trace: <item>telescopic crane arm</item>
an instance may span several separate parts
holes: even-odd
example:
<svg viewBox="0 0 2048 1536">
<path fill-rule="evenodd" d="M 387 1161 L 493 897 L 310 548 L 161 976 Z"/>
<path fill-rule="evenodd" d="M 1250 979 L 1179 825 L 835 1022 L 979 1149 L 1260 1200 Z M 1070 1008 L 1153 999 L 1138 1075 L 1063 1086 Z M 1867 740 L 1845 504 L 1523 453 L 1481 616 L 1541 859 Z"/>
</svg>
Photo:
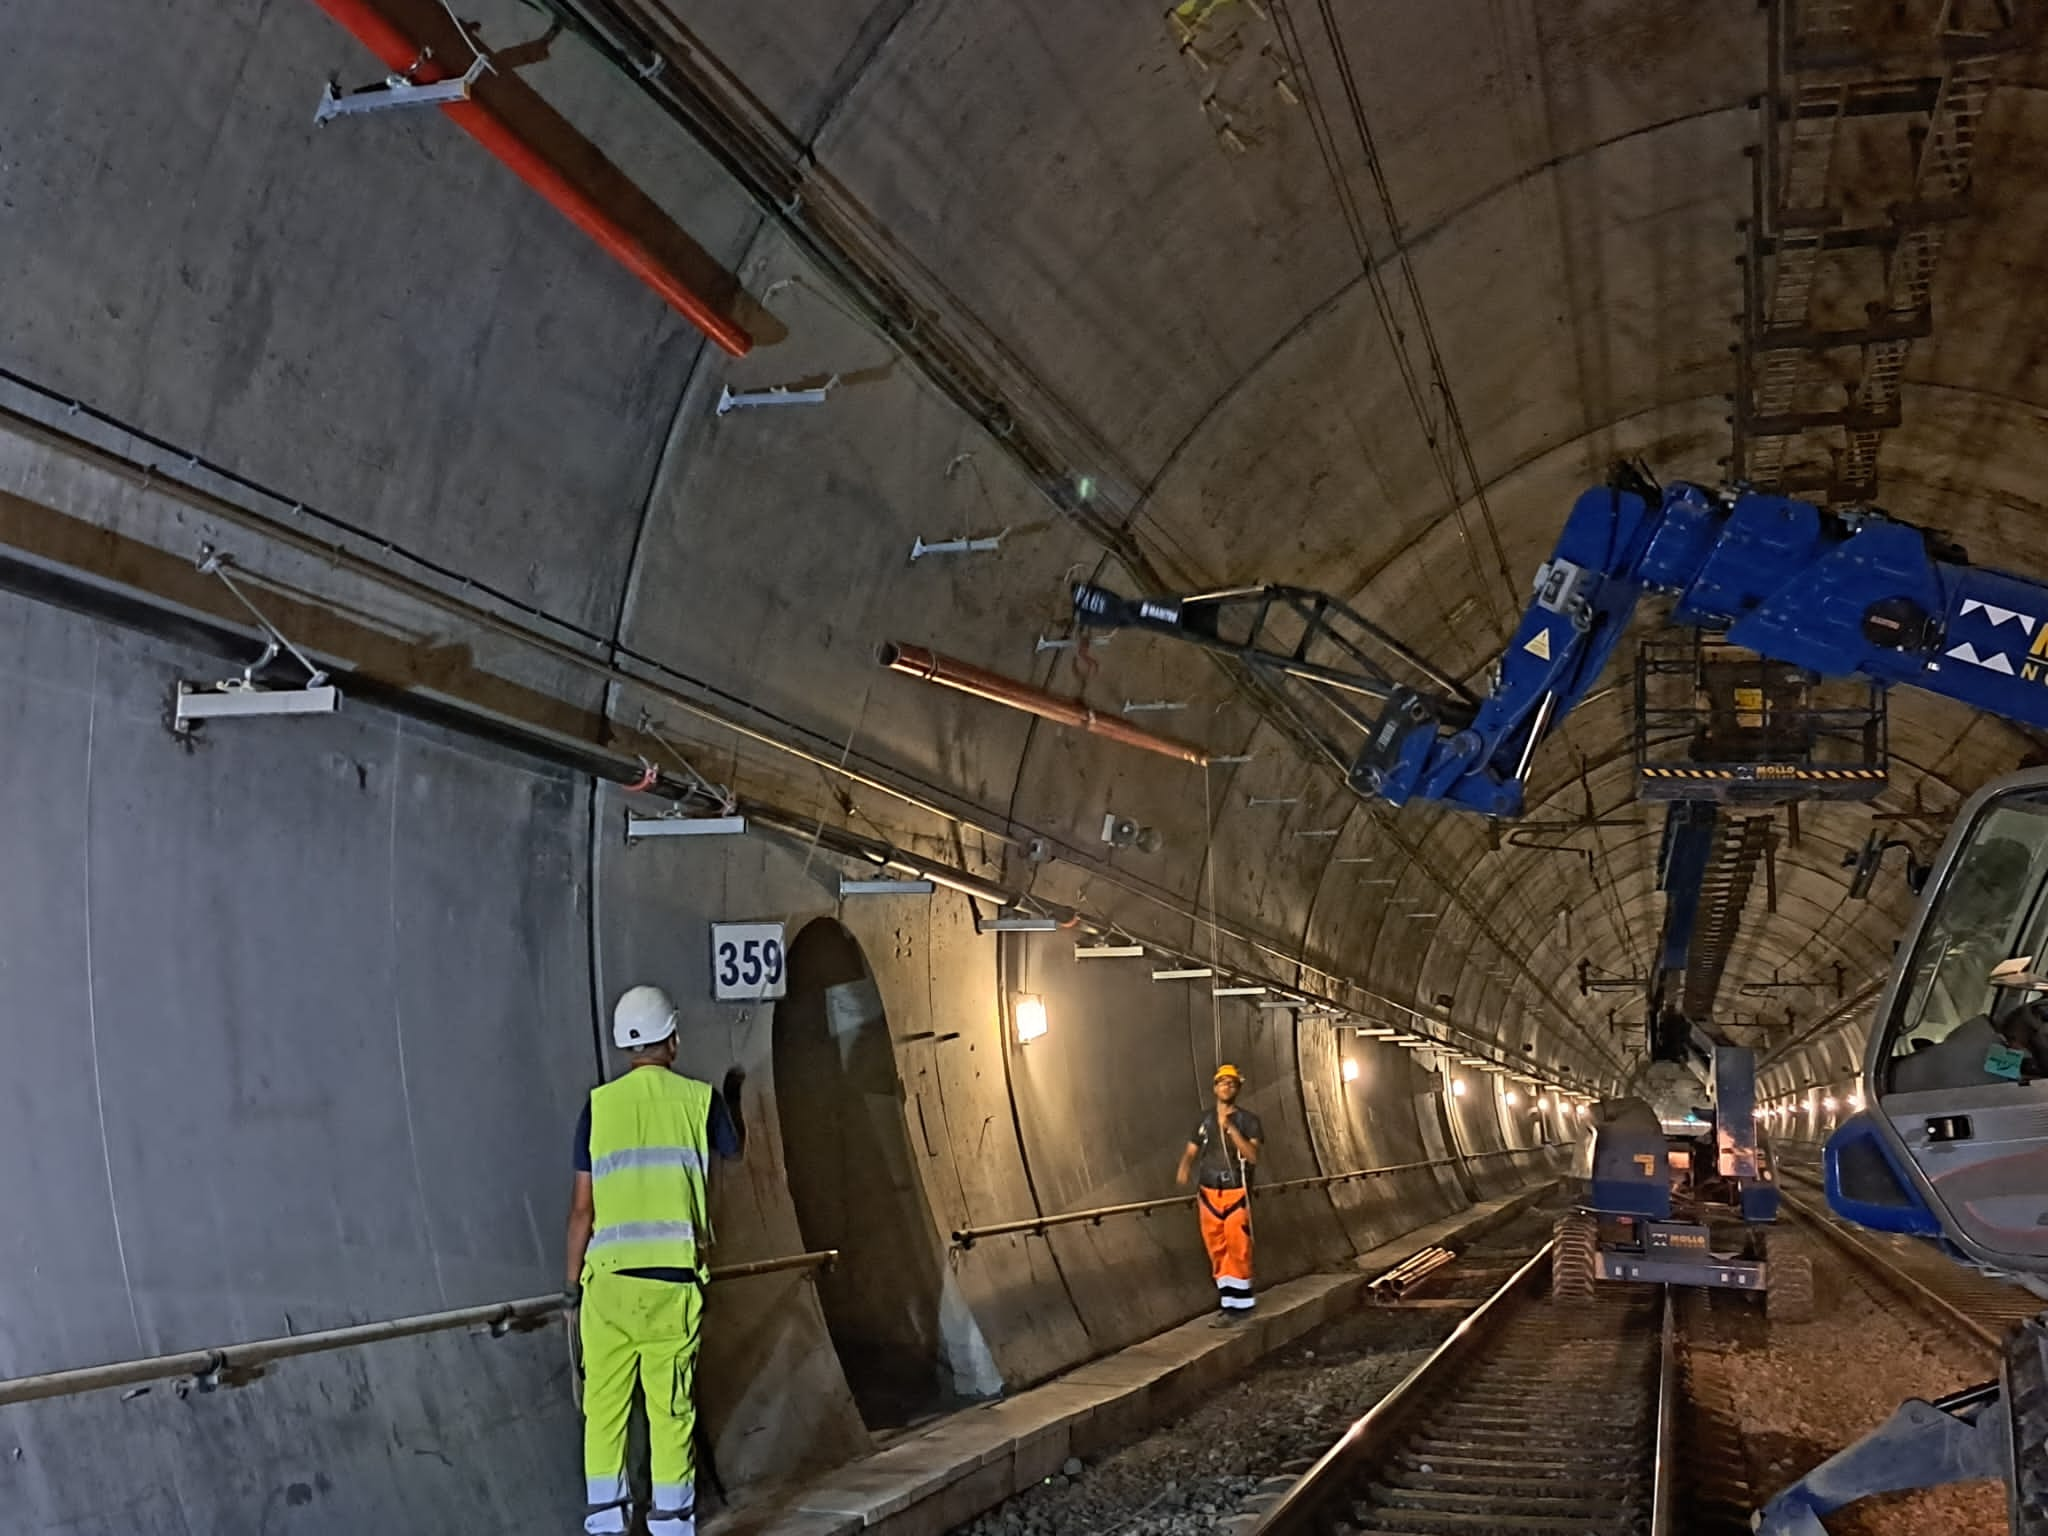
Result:
<svg viewBox="0 0 2048 1536">
<path fill-rule="evenodd" d="M 1976 566 L 1940 536 L 1873 511 L 1834 513 L 1782 495 L 1677 483 L 1661 489 L 1627 469 L 1578 499 L 1494 672 L 1491 690 L 1479 701 L 1332 598 L 1294 588 L 1246 588 L 1223 594 L 1126 599 L 1095 585 L 1075 588 L 1076 616 L 1089 627 L 1139 627 L 1192 640 L 1233 657 L 1338 759 L 1355 791 L 1398 805 L 1420 797 L 1503 818 L 1519 815 L 1534 751 L 1591 691 L 1646 593 L 1675 595 L 1674 624 L 1715 631 L 1730 643 L 1826 677 L 1909 685 L 2015 720 L 2048 727 L 2048 584 Z M 1333 649 L 1327 626 L 1298 626 L 1273 644 L 1270 605 L 1283 595 L 1292 612 L 1337 613 L 1369 631 L 1368 643 Z M 1241 610 L 1259 620 L 1233 639 L 1227 620 Z"/>
</svg>

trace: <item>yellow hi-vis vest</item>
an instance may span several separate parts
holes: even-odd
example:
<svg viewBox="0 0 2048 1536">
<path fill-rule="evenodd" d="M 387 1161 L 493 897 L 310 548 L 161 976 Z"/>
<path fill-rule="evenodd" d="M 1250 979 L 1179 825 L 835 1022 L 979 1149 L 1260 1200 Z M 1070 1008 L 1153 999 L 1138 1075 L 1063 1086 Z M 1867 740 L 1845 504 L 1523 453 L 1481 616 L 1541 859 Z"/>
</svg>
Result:
<svg viewBox="0 0 2048 1536">
<path fill-rule="evenodd" d="M 710 1241 L 706 1179 L 711 1085 L 658 1067 L 640 1067 L 592 1092 L 590 1145 L 594 1223 L 585 1261 L 592 1271 L 669 1267 L 697 1269 L 700 1244 Z"/>
</svg>

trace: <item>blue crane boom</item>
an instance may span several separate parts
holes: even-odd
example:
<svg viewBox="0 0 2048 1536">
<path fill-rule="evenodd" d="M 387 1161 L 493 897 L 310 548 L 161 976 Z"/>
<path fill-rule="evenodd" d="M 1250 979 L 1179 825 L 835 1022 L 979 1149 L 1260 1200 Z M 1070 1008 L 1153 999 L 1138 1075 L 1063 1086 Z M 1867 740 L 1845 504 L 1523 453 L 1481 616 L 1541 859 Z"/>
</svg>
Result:
<svg viewBox="0 0 2048 1536">
<path fill-rule="evenodd" d="M 1076 617 L 1089 626 L 1145 628 L 1195 641 L 1237 659 L 1338 760 L 1354 789 L 1396 805 L 1422 798 L 1506 819 L 1519 815 L 1534 751 L 1593 690 L 1644 596 L 1675 595 L 1674 624 L 1718 632 L 1729 643 L 1825 677 L 1908 685 L 2020 721 L 2048 727 L 2048 584 L 1973 565 L 1942 537 L 1874 511 L 1831 512 L 1787 496 L 1679 482 L 1660 488 L 1626 470 L 1578 498 L 1496 668 L 1490 690 L 1477 701 L 1335 599 L 1293 588 L 1243 588 L 1221 593 L 1128 600 L 1095 585 L 1075 589 Z M 1297 625 L 1275 644 L 1273 614 L 1282 593 Z M 1235 639 L 1227 632 L 1233 613 L 1247 614 L 1250 629 Z M 1339 747 L 1335 732 L 1348 725 L 1362 745 Z"/>
</svg>

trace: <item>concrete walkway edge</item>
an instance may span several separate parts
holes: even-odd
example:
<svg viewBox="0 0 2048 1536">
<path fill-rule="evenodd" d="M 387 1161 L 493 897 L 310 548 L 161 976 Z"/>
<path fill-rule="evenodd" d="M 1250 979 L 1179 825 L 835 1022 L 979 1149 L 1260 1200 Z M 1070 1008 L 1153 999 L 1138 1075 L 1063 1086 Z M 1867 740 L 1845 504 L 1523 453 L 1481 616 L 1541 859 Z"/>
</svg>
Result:
<svg viewBox="0 0 2048 1536">
<path fill-rule="evenodd" d="M 1558 1182 L 1546 1177 L 1518 1191 L 1413 1230 L 1358 1257 L 1348 1271 L 1307 1275 L 1261 1291 L 1254 1320 L 1230 1331 L 1211 1328 L 1208 1314 L 1009 1397 L 953 1413 L 863 1459 L 842 1466 L 766 1502 L 710 1516 L 701 1525 L 705 1536 L 845 1536 L 864 1531 L 886 1536 L 938 1536 L 1059 1470 L 1068 1457 L 1104 1453 L 1140 1436 L 1273 1352 L 1356 1306 L 1369 1280 L 1426 1247 L 1472 1241 L 1527 1208 Z"/>
</svg>

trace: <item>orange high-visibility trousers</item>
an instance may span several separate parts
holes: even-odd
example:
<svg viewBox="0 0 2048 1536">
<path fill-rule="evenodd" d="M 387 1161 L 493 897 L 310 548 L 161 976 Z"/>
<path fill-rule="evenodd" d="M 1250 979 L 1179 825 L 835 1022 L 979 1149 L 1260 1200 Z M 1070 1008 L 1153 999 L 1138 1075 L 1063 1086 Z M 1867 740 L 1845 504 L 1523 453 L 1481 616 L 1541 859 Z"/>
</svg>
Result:
<svg viewBox="0 0 2048 1536">
<path fill-rule="evenodd" d="M 1220 1190 L 1203 1187 L 1196 1192 L 1202 1238 L 1209 1254 L 1220 1307 L 1227 1312 L 1248 1313 L 1253 1307 L 1253 1243 L 1247 1190 L 1242 1189 Z"/>
</svg>

